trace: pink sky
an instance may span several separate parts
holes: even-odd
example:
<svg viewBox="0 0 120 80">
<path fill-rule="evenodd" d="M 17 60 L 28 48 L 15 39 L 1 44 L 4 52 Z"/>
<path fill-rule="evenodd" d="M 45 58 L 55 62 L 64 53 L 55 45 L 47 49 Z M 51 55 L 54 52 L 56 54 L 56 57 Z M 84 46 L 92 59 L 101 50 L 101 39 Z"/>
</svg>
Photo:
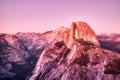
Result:
<svg viewBox="0 0 120 80">
<path fill-rule="evenodd" d="M 70 27 L 72 21 L 84 21 L 88 23 L 94 30 L 97 34 L 102 33 L 120 33 L 120 0 L 0 0 L 0 33 L 8 33 L 27 32 L 43 32 L 49 30 L 55 29 L 62 26 L 69 27 Z"/>
</svg>

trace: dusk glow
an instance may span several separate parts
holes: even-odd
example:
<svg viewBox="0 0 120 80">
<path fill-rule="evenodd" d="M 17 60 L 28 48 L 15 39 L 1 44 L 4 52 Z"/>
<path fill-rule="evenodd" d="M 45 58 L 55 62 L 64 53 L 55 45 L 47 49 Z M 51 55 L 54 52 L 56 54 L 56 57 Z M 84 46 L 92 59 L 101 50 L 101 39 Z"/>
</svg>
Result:
<svg viewBox="0 0 120 80">
<path fill-rule="evenodd" d="M 120 33 L 120 0 L 0 0 L 0 33 L 8 33 L 27 32 L 46 32 L 44 31 L 55 29 L 62 26 L 66 27 L 70 27 L 72 21 L 84 21 L 88 23 L 97 34 L 102 33 Z"/>
</svg>

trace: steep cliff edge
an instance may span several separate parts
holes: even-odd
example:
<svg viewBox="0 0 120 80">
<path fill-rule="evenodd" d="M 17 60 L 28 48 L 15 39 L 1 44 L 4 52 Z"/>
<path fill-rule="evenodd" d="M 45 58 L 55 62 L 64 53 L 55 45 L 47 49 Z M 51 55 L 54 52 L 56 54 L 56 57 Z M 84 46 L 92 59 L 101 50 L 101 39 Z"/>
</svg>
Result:
<svg viewBox="0 0 120 80">
<path fill-rule="evenodd" d="M 84 41 L 93 43 L 95 45 L 99 45 L 99 43 L 96 37 L 95 33 L 90 27 L 87 23 L 83 22 L 73 22 L 69 31 L 65 33 L 63 34 L 65 34 L 64 39 L 64 41 L 67 46 L 67 47 L 71 47 L 75 40 L 83 40 Z"/>
</svg>

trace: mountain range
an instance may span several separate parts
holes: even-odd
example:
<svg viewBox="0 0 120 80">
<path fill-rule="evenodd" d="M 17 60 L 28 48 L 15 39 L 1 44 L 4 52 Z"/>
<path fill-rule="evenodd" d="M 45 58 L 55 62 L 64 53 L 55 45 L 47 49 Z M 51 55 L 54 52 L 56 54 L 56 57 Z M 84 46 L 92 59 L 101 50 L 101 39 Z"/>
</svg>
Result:
<svg viewBox="0 0 120 80">
<path fill-rule="evenodd" d="M 22 33 L 20 32 L 16 34 L 5 34 L 1 33 L 0 36 L 0 79 L 3 80 L 120 80 L 120 34 L 109 34 L 96 35 L 92 28 L 85 22 L 72 22 L 71 27 L 69 28 L 61 27 L 57 29 L 43 33 Z"/>
</svg>

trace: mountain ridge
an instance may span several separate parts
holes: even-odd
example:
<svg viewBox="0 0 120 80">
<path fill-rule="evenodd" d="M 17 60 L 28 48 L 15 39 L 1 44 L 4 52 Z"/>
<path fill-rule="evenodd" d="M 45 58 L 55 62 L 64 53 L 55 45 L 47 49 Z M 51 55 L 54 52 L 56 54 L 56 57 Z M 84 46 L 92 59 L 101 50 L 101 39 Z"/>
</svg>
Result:
<svg viewBox="0 0 120 80">
<path fill-rule="evenodd" d="M 0 73 L 1 71 L 0 76 L 1 79 L 10 80 L 61 80 L 119 80 L 120 76 L 120 69 L 119 71 L 120 65 L 120 54 L 109 50 L 104 49 L 104 45 L 100 42 L 103 39 L 99 36 L 96 36 L 95 32 L 93 31 L 87 23 L 83 22 L 73 22 L 71 26 L 71 28 L 68 28 L 62 27 L 55 30 L 40 34 L 34 33 L 19 33 L 12 35 L 6 34 L 0 35 L 0 68 L 1 66 Z"/>
</svg>

